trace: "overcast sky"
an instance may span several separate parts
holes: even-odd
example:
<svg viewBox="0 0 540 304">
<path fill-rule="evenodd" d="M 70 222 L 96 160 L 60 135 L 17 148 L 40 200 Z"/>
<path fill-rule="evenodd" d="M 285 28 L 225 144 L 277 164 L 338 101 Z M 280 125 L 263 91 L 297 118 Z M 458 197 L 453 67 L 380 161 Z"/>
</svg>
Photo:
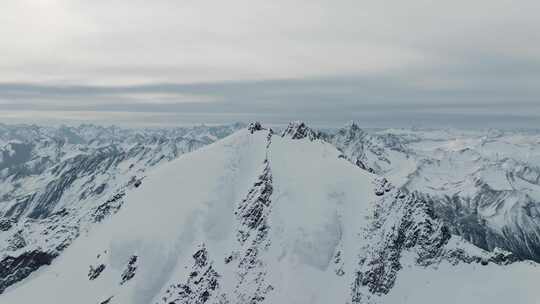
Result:
<svg viewBox="0 0 540 304">
<path fill-rule="evenodd" d="M 540 0 L 373 1 L 353 0 L 233 0 L 226 1 L 188 0 L 3 0 L 0 9 L 0 122 L 71 123 L 93 122 L 132 125 L 166 125 L 261 120 L 273 124 L 281 124 L 293 119 L 302 119 L 320 126 L 340 125 L 349 120 L 358 120 L 363 126 L 521 127 L 540 128 Z"/>
</svg>

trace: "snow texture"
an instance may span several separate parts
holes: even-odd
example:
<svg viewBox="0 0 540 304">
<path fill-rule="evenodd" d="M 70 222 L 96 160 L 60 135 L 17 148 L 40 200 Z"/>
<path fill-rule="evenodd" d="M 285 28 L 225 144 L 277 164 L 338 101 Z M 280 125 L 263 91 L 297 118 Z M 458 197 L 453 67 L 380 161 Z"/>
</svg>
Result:
<svg viewBox="0 0 540 304">
<path fill-rule="evenodd" d="M 319 133 L 310 129 L 304 123 L 292 123 L 282 137 L 254 124 L 227 137 L 147 171 L 141 185 L 125 192 L 121 199 L 123 203 L 112 215 L 103 217 L 83 234 L 79 235 L 51 264 L 31 274 L 29 278 L 7 288 L 0 298 L 0 303 L 106 303 L 110 304 L 193 303 L 507 303 L 511 300 L 521 303 L 538 303 L 539 295 L 533 277 L 540 277 L 540 268 L 533 262 L 519 261 L 512 253 L 501 250 L 486 251 L 451 233 L 449 228 L 438 218 L 433 205 L 421 194 L 359 167 Z"/>
</svg>

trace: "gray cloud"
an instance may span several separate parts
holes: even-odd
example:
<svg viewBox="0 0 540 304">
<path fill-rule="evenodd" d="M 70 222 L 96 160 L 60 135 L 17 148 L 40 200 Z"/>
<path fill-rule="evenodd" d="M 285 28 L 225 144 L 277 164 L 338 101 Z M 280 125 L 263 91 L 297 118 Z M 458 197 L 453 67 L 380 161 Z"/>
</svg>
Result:
<svg viewBox="0 0 540 304">
<path fill-rule="evenodd" d="M 14 84 L 0 84 L 0 96 L 4 96 L 6 101 L 0 107 L 10 112 L 12 119 L 15 112 L 31 111 L 29 116 L 14 116 L 21 121 L 36 116 L 35 111 L 50 112 L 42 117 L 52 119 L 51 112 L 72 122 L 86 112 L 93 121 L 102 123 L 111 122 L 127 124 L 144 122 L 154 124 L 193 123 L 197 122 L 220 123 L 258 119 L 271 123 L 283 123 L 295 119 L 307 120 L 315 124 L 327 126 L 338 125 L 350 120 L 361 120 L 368 126 L 401 126 L 422 125 L 429 126 L 512 127 L 536 128 L 534 122 L 540 120 L 540 105 L 537 101 L 538 91 L 524 91 L 517 94 L 512 90 L 497 87 L 487 88 L 476 84 L 452 89 L 408 84 L 399 77 L 361 78 L 346 77 L 293 80 L 281 80 L 226 82 L 187 84 L 161 84 L 122 86 L 61 86 Z M 143 115 L 149 116 L 141 121 Z"/>
<path fill-rule="evenodd" d="M 23 0 L 6 2 L 1 11 L 0 44 L 0 119 L 7 121 L 66 121 L 84 120 L 84 112 L 93 121 L 131 123 L 140 122 L 143 114 L 151 124 L 169 124 L 200 120 L 215 122 L 246 120 L 257 117 L 276 123 L 292 119 L 305 119 L 321 124 L 339 124 L 350 119 L 360 119 L 371 125 L 387 124 L 394 126 L 417 124 L 435 125 L 508 126 L 532 127 L 540 115 L 540 22 L 537 16 L 540 6 L 539 1 L 525 0 L 515 1 L 461 0 L 442 2 L 420 0 L 406 1 L 299 0 L 287 1 L 237 0 L 222 2 L 203 0 L 110 1 L 54 0 Z"/>
</svg>

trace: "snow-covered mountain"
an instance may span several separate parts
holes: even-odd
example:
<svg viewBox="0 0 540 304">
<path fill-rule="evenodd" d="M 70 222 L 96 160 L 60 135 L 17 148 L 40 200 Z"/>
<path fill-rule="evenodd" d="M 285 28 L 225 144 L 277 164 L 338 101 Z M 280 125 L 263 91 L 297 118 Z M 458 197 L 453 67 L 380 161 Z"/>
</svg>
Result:
<svg viewBox="0 0 540 304">
<path fill-rule="evenodd" d="M 174 159 L 183 153 L 190 152 L 228 135 L 242 126 L 237 124 L 223 127 L 198 127 L 167 129 L 122 129 L 114 127 L 107 128 L 90 125 L 75 127 L 49 127 L 0 125 L 0 294 L 6 288 L 20 281 L 42 266 L 49 264 L 80 235 L 115 212 L 122 206 L 126 193 L 141 185 L 147 170 Z"/>
<path fill-rule="evenodd" d="M 348 134 L 328 135 L 313 131 L 301 123 L 293 123 L 280 135 L 255 123 L 232 135 L 148 171 L 143 181 L 121 196 L 122 204 L 103 205 L 88 214 L 94 215 L 97 209 L 114 215 L 102 217 L 87 229 L 81 230 L 78 237 L 47 267 L 42 267 L 28 278 L 8 288 L 0 298 L 0 303 L 90 303 L 94 304 L 139 303 L 457 303 L 537 303 L 536 279 L 540 274 L 540 268 L 535 262 L 521 261 L 512 253 L 498 249 L 486 252 L 456 235 L 438 218 L 431 202 L 421 193 L 410 191 L 382 176 L 393 168 L 373 165 L 377 161 L 368 159 L 373 154 L 385 158 L 386 150 L 374 152 L 377 144 L 398 141 L 375 138 L 372 144 L 359 145 L 366 153 L 354 152 L 365 156 L 363 169 L 351 162 L 355 155 L 343 153 L 348 144 L 337 137 Z M 45 219 L 51 219 L 54 214 L 73 211 L 53 208 Z M 2 265 L 2 271 L 18 267 L 19 262 Z M 65 225 L 66 220 L 59 220 L 53 227 Z M 341 146 L 341 152 L 325 140 Z M 396 181 L 400 172 L 394 169 Z M 380 138 L 394 138 L 382 134 Z"/>
<path fill-rule="evenodd" d="M 502 131 L 424 130 L 404 130 L 398 129 L 365 131 L 353 123 L 328 136 L 327 140 L 339 148 L 347 159 L 361 167 L 385 177 L 393 183 L 415 192 L 434 206 L 436 214 L 441 217 L 454 234 L 459 234 L 479 247 L 489 250 L 499 247 L 511 251 L 521 258 L 540 261 L 540 132 L 526 131 Z"/>
</svg>

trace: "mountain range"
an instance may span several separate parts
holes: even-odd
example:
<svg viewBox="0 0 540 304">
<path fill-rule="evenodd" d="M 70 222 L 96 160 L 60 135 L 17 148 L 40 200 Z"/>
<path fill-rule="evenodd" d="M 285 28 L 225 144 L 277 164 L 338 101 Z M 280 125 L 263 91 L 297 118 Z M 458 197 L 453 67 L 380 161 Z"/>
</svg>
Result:
<svg viewBox="0 0 540 304">
<path fill-rule="evenodd" d="M 540 274 L 540 167 L 540 133 L 532 131 L 469 130 L 363 129 L 353 122 L 338 130 L 314 130 L 302 122 L 293 122 L 281 130 L 273 130 L 258 123 L 166 129 L 126 129 L 85 125 L 77 127 L 0 126 L 0 303 L 86 303 L 105 304 L 128 303 L 441 303 L 539 303 L 534 281 Z"/>
</svg>

